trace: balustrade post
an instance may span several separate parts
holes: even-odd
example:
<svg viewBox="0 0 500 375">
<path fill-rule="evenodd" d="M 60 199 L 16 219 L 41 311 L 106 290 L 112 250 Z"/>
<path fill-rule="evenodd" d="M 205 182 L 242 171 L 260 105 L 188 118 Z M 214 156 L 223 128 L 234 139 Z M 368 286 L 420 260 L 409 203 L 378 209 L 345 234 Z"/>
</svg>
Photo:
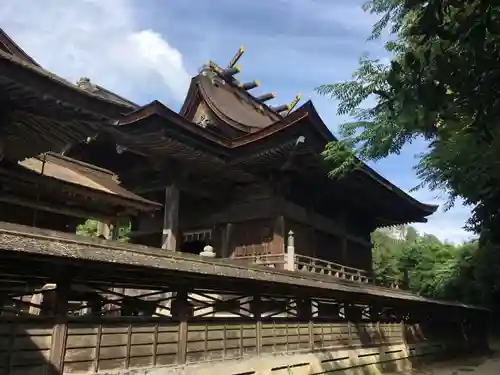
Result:
<svg viewBox="0 0 500 375">
<path fill-rule="evenodd" d="M 286 261 L 286 270 L 294 271 L 295 269 L 295 253 L 294 238 L 294 234 L 292 230 L 290 230 L 288 234 L 287 244 Z"/>
<path fill-rule="evenodd" d="M 205 314 L 212 314 L 214 317 L 216 312 L 215 306 L 213 300 L 202 295 L 196 295 L 196 299 L 197 298 L 209 304 L 212 304 L 212 306 L 208 306 L 204 308 L 197 311 L 195 315 L 199 315 L 208 316 Z M 203 249 L 199 254 L 201 257 L 213 259 L 216 255 L 214 249 L 211 245 L 206 245 Z M 209 293 L 208 296 L 217 299 L 221 299 L 221 295 Z"/>
<path fill-rule="evenodd" d="M 210 258 L 215 258 L 216 255 L 212 246 L 208 245 L 207 244 L 199 254 L 200 256 Z"/>
</svg>

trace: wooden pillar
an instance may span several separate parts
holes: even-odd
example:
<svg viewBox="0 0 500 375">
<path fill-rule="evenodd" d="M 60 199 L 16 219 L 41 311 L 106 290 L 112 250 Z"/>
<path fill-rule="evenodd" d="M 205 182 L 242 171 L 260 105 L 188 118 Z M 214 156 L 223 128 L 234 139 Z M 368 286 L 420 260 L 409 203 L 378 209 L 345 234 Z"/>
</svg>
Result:
<svg viewBox="0 0 500 375">
<path fill-rule="evenodd" d="M 110 235 L 110 239 L 115 241 L 119 239 L 119 231 L 120 227 L 119 224 L 119 220 L 117 220 L 113 223 L 112 228 Z"/>
<path fill-rule="evenodd" d="M 97 236 L 100 237 L 102 236 L 105 239 L 110 239 L 111 233 L 110 227 L 109 223 L 102 222 L 98 222 L 97 229 Z"/>
<path fill-rule="evenodd" d="M 221 257 L 223 258 L 227 258 L 231 257 L 231 244 L 233 228 L 233 224 L 231 223 L 227 223 L 223 231 L 222 241 L 221 248 Z"/>
<path fill-rule="evenodd" d="M 161 248 L 165 250 L 176 251 L 177 243 L 176 239 L 178 232 L 179 196 L 180 198 L 180 193 L 178 189 L 175 185 L 170 185 L 165 188 L 164 216 L 163 220 L 162 243 Z"/>
<path fill-rule="evenodd" d="M 186 291 L 178 291 L 175 297 L 172 302 L 172 317 L 178 321 L 179 327 L 179 336 L 177 352 L 177 363 L 181 364 L 186 363 L 187 348 L 188 334 L 188 321 L 193 315 L 193 309 L 188 300 L 188 295 Z"/>
<path fill-rule="evenodd" d="M 279 216 L 274 220 L 273 231 L 273 240 L 271 246 L 271 252 L 275 254 L 281 254 L 285 252 L 285 225 L 283 216 Z"/>
<path fill-rule="evenodd" d="M 63 373 L 65 350 L 66 350 L 67 332 L 68 328 L 67 323 L 67 311 L 70 288 L 70 284 L 67 280 L 64 282 L 58 282 L 54 295 L 53 308 L 54 314 L 56 318 L 53 330 L 50 354 L 49 359 L 49 368 L 48 375 L 59 375 Z"/>
</svg>

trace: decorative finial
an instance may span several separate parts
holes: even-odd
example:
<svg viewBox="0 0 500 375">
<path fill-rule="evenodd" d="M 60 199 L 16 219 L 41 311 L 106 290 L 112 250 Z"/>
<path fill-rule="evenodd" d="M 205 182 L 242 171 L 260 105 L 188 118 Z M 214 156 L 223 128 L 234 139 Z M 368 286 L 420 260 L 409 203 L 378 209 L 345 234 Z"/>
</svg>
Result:
<svg viewBox="0 0 500 375">
<path fill-rule="evenodd" d="M 260 86 L 260 81 L 255 80 L 253 81 L 244 83 L 240 83 L 238 86 L 244 90 L 247 91 L 257 87 Z"/>
<path fill-rule="evenodd" d="M 210 245 L 206 245 L 203 249 L 199 254 L 201 256 L 205 257 L 214 258 L 216 255 L 214 251 L 214 248 Z"/>
<path fill-rule="evenodd" d="M 276 97 L 276 93 L 272 92 L 273 93 L 267 93 L 260 96 L 256 97 L 257 100 L 261 102 L 265 102 L 272 99 Z"/>
<path fill-rule="evenodd" d="M 289 115 L 299 102 L 301 99 L 301 93 L 299 92 L 292 102 L 289 105 L 289 107 L 286 113 L 285 112 L 285 116 Z"/>
<path fill-rule="evenodd" d="M 82 77 L 77 81 L 76 85 L 80 88 L 86 91 L 92 92 L 96 90 L 96 89 L 92 83 L 91 82 L 90 78 L 86 77 Z"/>
<path fill-rule="evenodd" d="M 242 45 L 234 56 L 230 62 L 227 67 L 227 69 L 229 69 L 235 66 L 238 61 L 244 53 L 244 46 Z"/>
<path fill-rule="evenodd" d="M 90 84 L 91 82 L 90 78 L 88 77 L 81 77 L 77 82 L 77 84 L 78 86 Z"/>
<path fill-rule="evenodd" d="M 290 105 L 288 104 L 282 104 L 284 105 L 275 106 L 271 107 L 272 110 L 278 113 L 284 112 L 285 111 L 289 111 L 290 107 Z"/>
<path fill-rule="evenodd" d="M 240 65 L 236 65 L 236 66 L 222 70 L 221 73 L 223 76 L 228 77 L 232 77 L 241 71 L 241 67 Z"/>
</svg>

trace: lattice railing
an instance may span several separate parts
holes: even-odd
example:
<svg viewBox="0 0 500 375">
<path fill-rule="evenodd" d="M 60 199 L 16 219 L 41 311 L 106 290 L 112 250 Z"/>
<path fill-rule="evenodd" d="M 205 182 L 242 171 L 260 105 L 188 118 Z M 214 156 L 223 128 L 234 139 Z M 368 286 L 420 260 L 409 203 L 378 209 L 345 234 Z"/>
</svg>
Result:
<svg viewBox="0 0 500 375">
<path fill-rule="evenodd" d="M 231 258 L 231 261 L 241 264 L 247 264 L 260 265 L 278 269 L 284 269 L 329 276 L 348 281 L 371 284 L 388 287 L 394 289 L 401 289 L 401 282 L 395 278 L 387 279 L 380 283 L 375 280 L 372 274 L 368 271 L 321 259 L 298 254 L 293 254 L 292 258 L 286 253 L 280 253 L 276 254 L 270 253 L 239 256 Z"/>
<path fill-rule="evenodd" d="M 378 279 L 375 281 L 376 285 L 382 286 L 394 289 L 403 289 L 403 285 L 402 280 L 399 279 L 394 277 L 386 276 L 385 276 L 383 280 L 378 280 Z"/>
<path fill-rule="evenodd" d="M 341 279 L 363 283 L 374 283 L 374 280 L 370 272 L 363 270 L 328 261 L 299 254 L 295 254 L 294 261 L 294 270 L 299 271 L 332 276 Z"/>
<path fill-rule="evenodd" d="M 250 264 L 261 265 L 273 268 L 283 269 L 286 263 L 286 253 L 280 253 L 276 254 L 270 253 L 263 253 L 259 254 L 251 255 L 238 256 L 231 258 L 231 261 L 235 262 L 239 264 Z"/>
</svg>

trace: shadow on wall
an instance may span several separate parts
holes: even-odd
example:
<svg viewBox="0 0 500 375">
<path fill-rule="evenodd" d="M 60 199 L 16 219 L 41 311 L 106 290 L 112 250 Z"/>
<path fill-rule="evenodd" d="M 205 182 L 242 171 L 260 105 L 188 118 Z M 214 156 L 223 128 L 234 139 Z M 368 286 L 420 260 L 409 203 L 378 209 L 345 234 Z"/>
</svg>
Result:
<svg viewBox="0 0 500 375">
<path fill-rule="evenodd" d="M 47 322 L 47 320 L 33 319 L 20 320 L 18 316 L 11 317 L 3 315 L 0 318 L 0 348 L 2 360 L 0 363 L 0 374 L 11 375 L 38 375 L 42 374 L 51 375 L 57 375 L 63 372 L 53 364 L 62 364 L 62 358 L 58 361 L 56 350 L 51 350 L 54 327 L 54 322 Z"/>
<path fill-rule="evenodd" d="M 314 337 L 316 350 L 322 367 L 317 369 L 313 368 L 311 374 L 343 374 L 344 371 L 351 375 L 378 374 L 382 372 L 399 372 L 411 368 L 411 364 L 408 360 L 402 340 L 389 340 L 384 333 L 384 332 L 378 329 L 368 329 L 366 323 L 361 324 L 352 324 L 352 328 L 357 334 L 358 339 L 350 342 L 348 338 L 340 342 L 340 345 L 333 348 L 327 348 L 319 336 Z"/>
<path fill-rule="evenodd" d="M 431 337 L 426 337 L 422 330 L 417 327 L 409 332 L 405 332 L 406 336 L 410 336 L 408 344 L 403 342 L 403 336 L 398 342 L 386 336 L 384 331 L 376 329 L 368 329 L 366 324 L 353 324 L 353 329 L 357 331 L 359 339 L 357 344 L 346 340 L 338 346 L 327 348 L 319 336 L 314 336 L 316 356 L 320 361 L 320 367 L 310 369 L 309 374 L 327 374 L 331 373 L 340 374 L 358 375 L 387 373 L 398 373 L 411 369 L 423 369 L 430 363 L 445 359 L 462 358 L 476 354 L 472 359 L 479 364 L 486 361 L 485 357 L 478 357 L 485 354 L 485 350 L 480 350 L 475 353 L 471 351 L 470 347 L 453 345 L 453 342 L 445 343 L 433 341 Z M 456 339 L 455 344 L 461 342 Z"/>
</svg>

